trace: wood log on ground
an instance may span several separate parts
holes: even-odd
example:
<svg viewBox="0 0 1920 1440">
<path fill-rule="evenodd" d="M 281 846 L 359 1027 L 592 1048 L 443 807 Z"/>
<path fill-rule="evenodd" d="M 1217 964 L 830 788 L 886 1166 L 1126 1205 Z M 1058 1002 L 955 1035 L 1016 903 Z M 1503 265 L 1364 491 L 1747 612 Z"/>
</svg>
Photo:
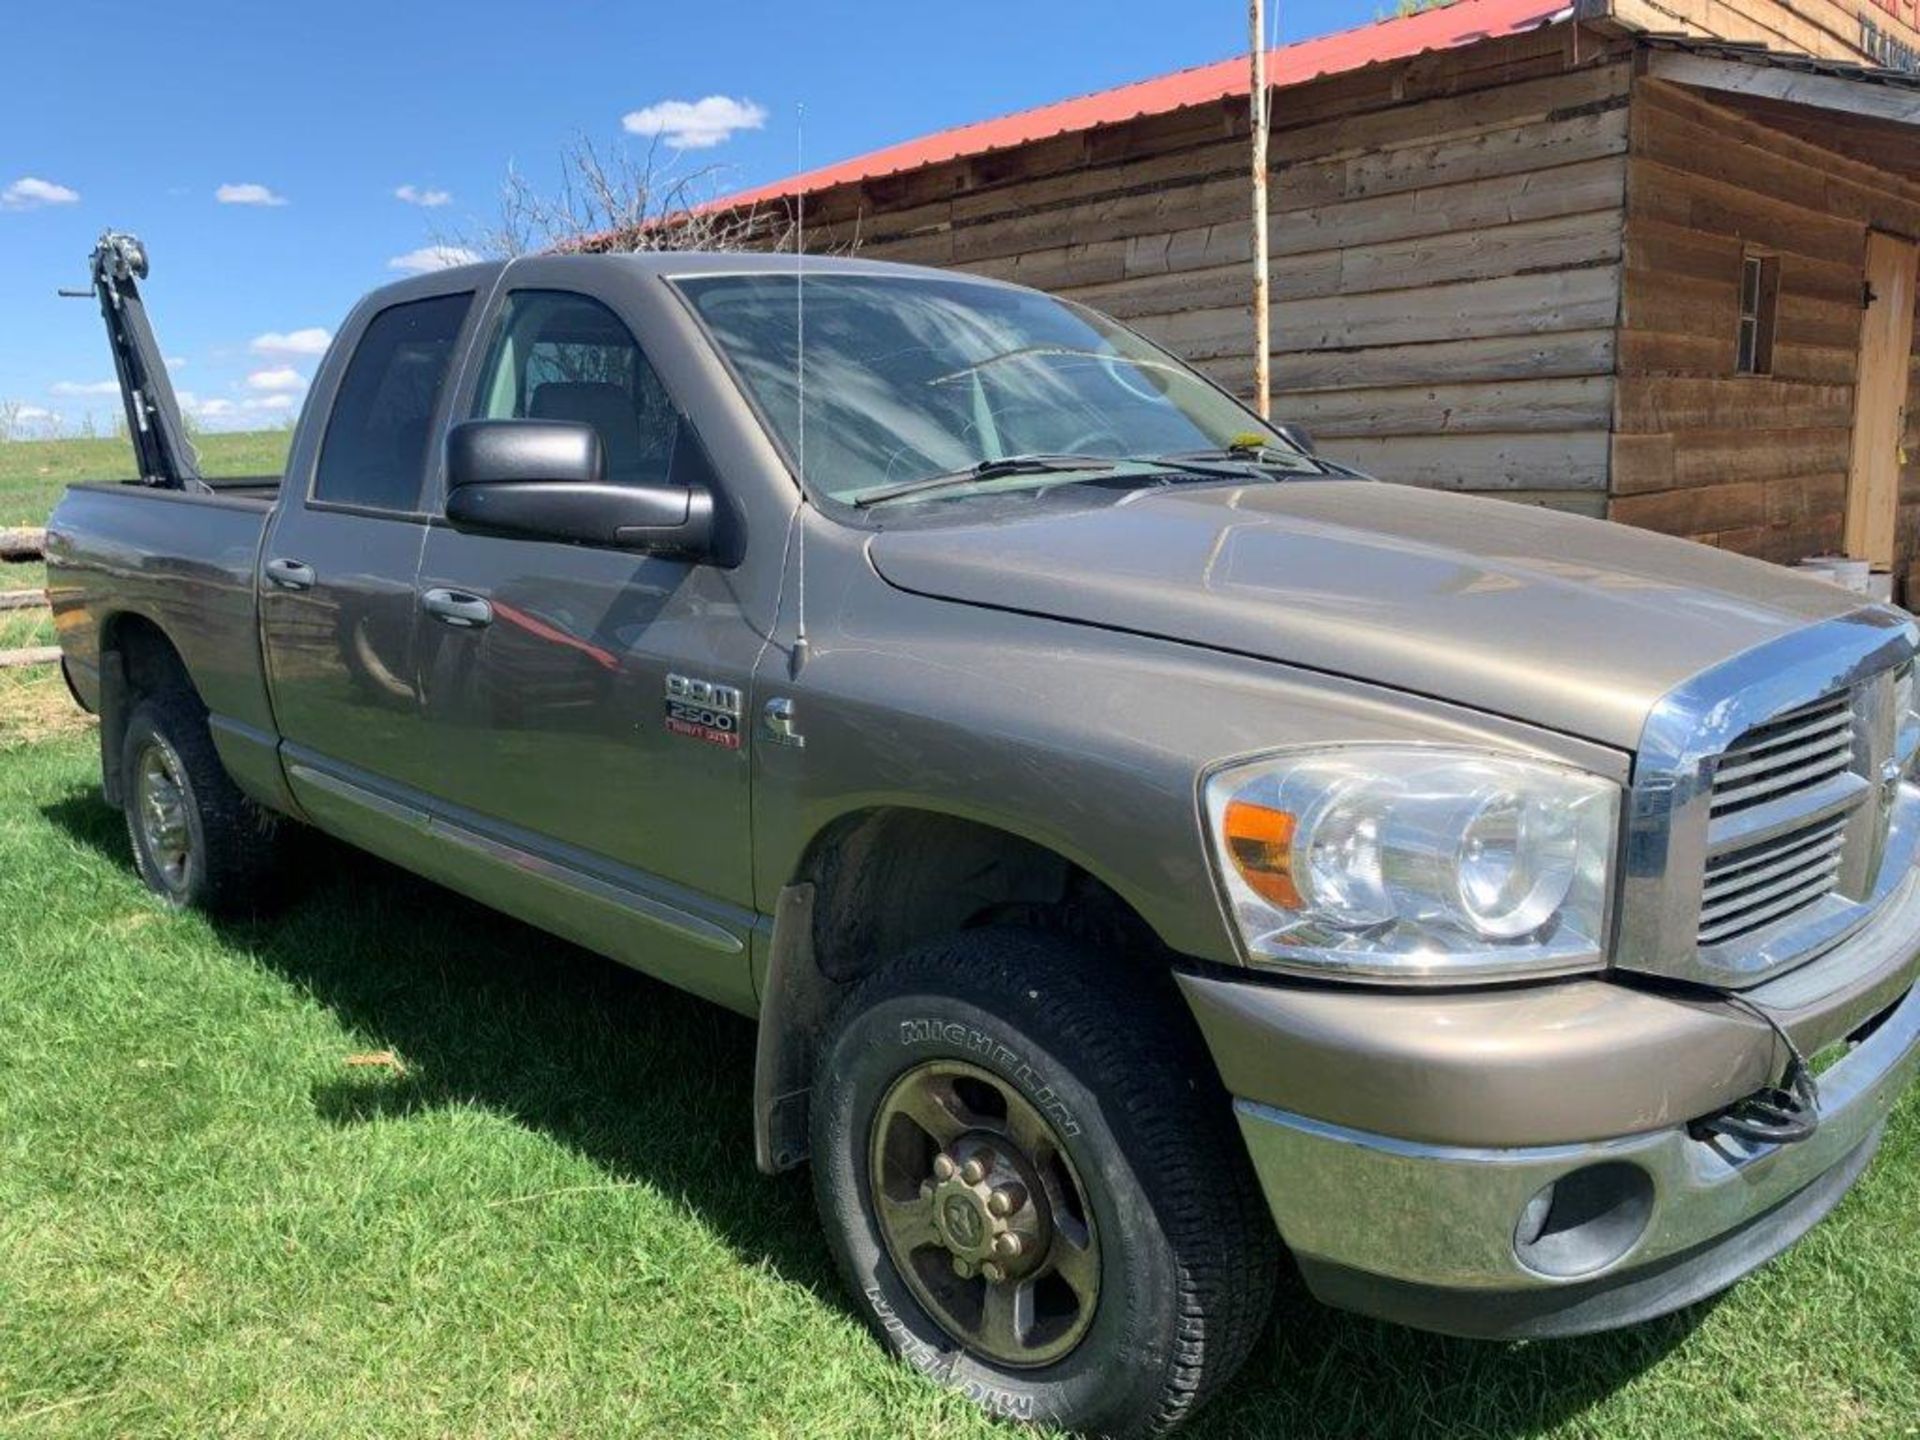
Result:
<svg viewBox="0 0 1920 1440">
<path fill-rule="evenodd" d="M 46 607 L 47 603 L 44 592 L 37 589 L 0 590 L 0 612 L 5 612 Z"/>
<path fill-rule="evenodd" d="M 29 667 L 58 663 L 61 653 L 59 646 L 42 646 L 4 651 L 0 651 L 0 670 Z"/>
<path fill-rule="evenodd" d="M 0 560 L 15 561 L 36 560 L 42 558 L 45 540 L 45 531 L 40 527 L 0 528 Z"/>
</svg>

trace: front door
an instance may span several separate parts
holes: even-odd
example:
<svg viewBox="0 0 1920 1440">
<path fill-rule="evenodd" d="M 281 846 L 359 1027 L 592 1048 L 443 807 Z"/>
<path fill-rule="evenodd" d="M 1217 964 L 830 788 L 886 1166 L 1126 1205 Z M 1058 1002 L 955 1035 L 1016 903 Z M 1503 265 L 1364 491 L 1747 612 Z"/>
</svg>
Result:
<svg viewBox="0 0 1920 1440">
<path fill-rule="evenodd" d="M 1878 231 L 1867 236 L 1865 288 L 1856 384 L 1845 534 L 1846 553 L 1880 568 L 1891 568 L 1894 558 L 1915 309 L 1916 267 L 1920 260 L 1920 245 Z"/>
<path fill-rule="evenodd" d="M 717 930 L 743 934 L 752 916 L 744 698 L 762 639 L 748 624 L 729 572 L 708 564 L 625 551 L 462 533 L 437 523 L 428 534 L 419 577 L 418 672 L 428 725 L 436 823 L 485 858 L 494 878 L 466 882 L 479 889 L 538 873 L 554 883 L 515 908 L 573 937 L 716 998 L 740 1003 L 746 979 L 744 952 L 719 940 Z M 714 484 L 699 442 L 622 320 L 602 301 L 574 291 L 532 289 L 508 294 L 472 391 L 472 418 L 549 418 L 590 423 L 600 432 L 609 481 Z"/>
</svg>

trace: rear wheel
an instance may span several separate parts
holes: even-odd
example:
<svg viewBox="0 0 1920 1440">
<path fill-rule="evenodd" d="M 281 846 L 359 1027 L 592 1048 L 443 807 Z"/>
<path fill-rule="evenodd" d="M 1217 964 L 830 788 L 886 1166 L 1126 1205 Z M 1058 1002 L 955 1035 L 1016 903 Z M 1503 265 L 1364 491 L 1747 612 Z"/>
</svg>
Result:
<svg viewBox="0 0 1920 1440">
<path fill-rule="evenodd" d="M 1277 1266 L 1277 1238 L 1230 1120 L 1230 1106 L 1170 984 L 1120 973 L 1125 962 L 1036 933 L 988 929 L 959 936 L 891 964 L 850 997 L 816 1070 L 812 1146 L 817 1199 L 840 1267 L 884 1341 L 912 1364 L 998 1414 L 1111 1435 L 1159 1434 L 1184 1420 L 1239 1366 L 1262 1328 Z"/>
<path fill-rule="evenodd" d="M 145 884 L 170 904 L 225 913 L 258 904 L 276 857 L 279 839 L 276 818 L 240 793 L 218 759 L 202 708 L 190 693 L 171 691 L 142 698 L 129 718 L 122 744 L 123 807 L 136 866 Z"/>
</svg>

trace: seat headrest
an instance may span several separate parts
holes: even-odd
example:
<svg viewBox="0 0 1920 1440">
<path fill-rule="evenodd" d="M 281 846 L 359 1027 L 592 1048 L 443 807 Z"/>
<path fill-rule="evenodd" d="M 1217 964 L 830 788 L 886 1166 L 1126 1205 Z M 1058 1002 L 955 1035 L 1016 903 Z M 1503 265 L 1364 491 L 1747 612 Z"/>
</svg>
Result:
<svg viewBox="0 0 1920 1440">
<path fill-rule="evenodd" d="M 605 456 L 608 480 L 629 483 L 658 477 L 647 474 L 647 450 L 635 403 L 624 387 L 609 382 L 550 382 L 541 384 L 532 392 L 530 417 L 589 423 L 598 431 Z"/>
</svg>

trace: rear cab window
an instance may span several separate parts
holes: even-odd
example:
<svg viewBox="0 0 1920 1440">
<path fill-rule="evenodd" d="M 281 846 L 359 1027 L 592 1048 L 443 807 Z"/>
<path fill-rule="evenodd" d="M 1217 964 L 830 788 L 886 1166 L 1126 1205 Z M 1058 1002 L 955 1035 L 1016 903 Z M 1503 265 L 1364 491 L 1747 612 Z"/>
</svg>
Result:
<svg viewBox="0 0 1920 1440">
<path fill-rule="evenodd" d="M 471 291 L 395 304 L 377 313 L 363 331 L 342 379 L 328 422 L 309 499 L 311 503 L 402 514 L 419 511 L 439 399 L 458 351 L 462 327 L 473 300 Z"/>
</svg>

